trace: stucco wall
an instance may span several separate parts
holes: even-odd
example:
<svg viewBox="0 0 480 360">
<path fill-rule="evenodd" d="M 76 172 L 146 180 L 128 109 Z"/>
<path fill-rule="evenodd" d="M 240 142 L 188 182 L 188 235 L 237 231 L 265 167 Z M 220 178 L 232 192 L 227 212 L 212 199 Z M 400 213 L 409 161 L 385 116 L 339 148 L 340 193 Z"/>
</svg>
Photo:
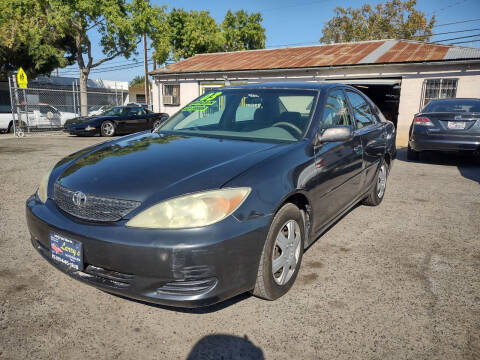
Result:
<svg viewBox="0 0 480 360">
<path fill-rule="evenodd" d="M 199 96 L 199 86 L 198 81 L 190 81 L 172 82 L 168 82 L 156 81 L 153 87 L 153 103 L 154 111 L 159 112 L 163 112 L 172 115 L 184 106 Z M 177 84 L 180 83 L 180 106 L 165 105 L 162 98 L 163 84 Z"/>
</svg>

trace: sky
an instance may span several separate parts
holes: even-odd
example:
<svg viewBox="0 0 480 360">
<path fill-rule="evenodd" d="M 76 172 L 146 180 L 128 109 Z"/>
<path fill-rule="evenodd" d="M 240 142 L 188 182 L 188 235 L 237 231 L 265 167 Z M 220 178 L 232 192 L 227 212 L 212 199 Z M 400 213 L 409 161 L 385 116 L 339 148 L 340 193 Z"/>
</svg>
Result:
<svg viewBox="0 0 480 360">
<path fill-rule="evenodd" d="M 243 9 L 249 12 L 261 12 L 264 20 L 262 24 L 266 31 L 266 47 L 271 48 L 319 44 L 324 24 L 335 15 L 333 11 L 337 6 L 357 8 L 367 3 L 373 6 L 382 1 L 350 0 L 346 1 L 330 0 L 246 0 L 239 2 L 204 0 L 177 0 L 173 3 L 156 0 L 151 0 L 151 4 L 166 5 L 170 8 L 183 8 L 187 10 L 208 10 L 215 20 L 220 23 L 229 9 L 233 11 Z M 477 40 L 477 42 L 458 44 L 462 46 L 480 47 L 480 0 L 417 0 L 417 9 L 426 13 L 428 20 L 432 15 L 436 15 L 436 26 L 433 31 L 434 34 L 455 31 L 472 30 L 467 32 L 433 36 L 432 41 L 437 41 L 471 35 L 477 35 L 477 37 L 453 40 L 444 43 Z M 116 58 L 92 70 L 89 78 L 120 81 L 130 81 L 136 76 L 144 74 L 143 59 L 143 43 L 137 49 L 139 55 L 134 55 L 128 60 L 122 57 Z M 91 40 L 94 45 L 92 53 L 95 61 L 103 58 L 98 36 L 91 33 Z M 78 77 L 78 71 L 76 64 L 59 70 L 60 76 Z M 472 19 L 477 20 L 451 25 L 446 24 Z M 152 50 L 148 49 L 148 55 L 150 60 Z M 150 62 L 149 70 L 153 69 Z M 123 66 L 119 71 L 118 66 Z"/>
</svg>

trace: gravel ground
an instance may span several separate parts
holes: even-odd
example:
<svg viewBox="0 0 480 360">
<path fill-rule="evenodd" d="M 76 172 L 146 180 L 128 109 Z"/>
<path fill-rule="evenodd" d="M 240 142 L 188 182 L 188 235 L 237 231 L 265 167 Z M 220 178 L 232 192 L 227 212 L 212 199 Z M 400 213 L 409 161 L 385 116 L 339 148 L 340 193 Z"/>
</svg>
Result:
<svg viewBox="0 0 480 360">
<path fill-rule="evenodd" d="M 73 280 L 55 269 L 40 257 L 31 246 L 24 213 L 24 200 L 34 192 L 43 173 L 63 156 L 104 139 L 38 135 L 21 139 L 0 135 L 0 287 L 0 358 L 13 359 L 72 359 L 90 357 L 125 359 L 209 359 L 213 358 L 304 359 L 480 359 L 480 160 L 459 156 L 429 155 L 417 163 L 406 162 L 401 150 L 390 176 L 384 202 L 378 207 L 357 206 L 324 235 L 306 252 L 298 279 L 289 293 L 273 303 L 246 294 L 210 308 L 198 310 L 181 310 L 150 305 L 111 295 Z"/>
</svg>

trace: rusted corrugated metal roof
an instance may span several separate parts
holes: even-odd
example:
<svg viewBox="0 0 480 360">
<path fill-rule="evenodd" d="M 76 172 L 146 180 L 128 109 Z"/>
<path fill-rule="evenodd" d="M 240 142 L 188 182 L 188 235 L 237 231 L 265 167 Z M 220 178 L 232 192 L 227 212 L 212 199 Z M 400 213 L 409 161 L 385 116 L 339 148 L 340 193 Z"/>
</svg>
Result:
<svg viewBox="0 0 480 360">
<path fill-rule="evenodd" d="M 204 54 L 200 54 L 167 66 L 150 73 L 151 74 L 212 72 L 283 69 L 296 69 L 318 67 L 364 64 L 387 63 L 402 63 L 460 59 L 462 55 L 471 55 L 480 60 L 480 52 L 464 51 L 452 52 L 452 49 L 471 49 L 469 48 L 402 40 L 382 40 L 380 41 L 371 41 L 325 45 L 272 49 Z M 459 57 L 452 56 L 453 53 Z"/>
</svg>

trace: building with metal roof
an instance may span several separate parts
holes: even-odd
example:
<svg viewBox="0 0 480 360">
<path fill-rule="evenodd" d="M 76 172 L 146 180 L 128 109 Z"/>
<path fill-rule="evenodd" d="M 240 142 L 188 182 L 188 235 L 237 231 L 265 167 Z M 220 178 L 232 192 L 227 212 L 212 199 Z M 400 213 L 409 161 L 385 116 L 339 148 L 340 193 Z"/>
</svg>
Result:
<svg viewBox="0 0 480 360">
<path fill-rule="evenodd" d="M 172 114 L 192 100 L 212 88 L 227 85 L 271 81 L 331 81 L 351 84 L 367 94 L 398 127 L 398 145 L 405 145 L 408 138 L 408 130 L 414 115 L 430 100 L 440 97 L 480 97 L 480 49 L 403 40 L 380 40 L 359 42 L 272 49 L 200 54 L 156 70 L 150 73 L 154 78 L 153 95 L 154 110 Z"/>
</svg>

